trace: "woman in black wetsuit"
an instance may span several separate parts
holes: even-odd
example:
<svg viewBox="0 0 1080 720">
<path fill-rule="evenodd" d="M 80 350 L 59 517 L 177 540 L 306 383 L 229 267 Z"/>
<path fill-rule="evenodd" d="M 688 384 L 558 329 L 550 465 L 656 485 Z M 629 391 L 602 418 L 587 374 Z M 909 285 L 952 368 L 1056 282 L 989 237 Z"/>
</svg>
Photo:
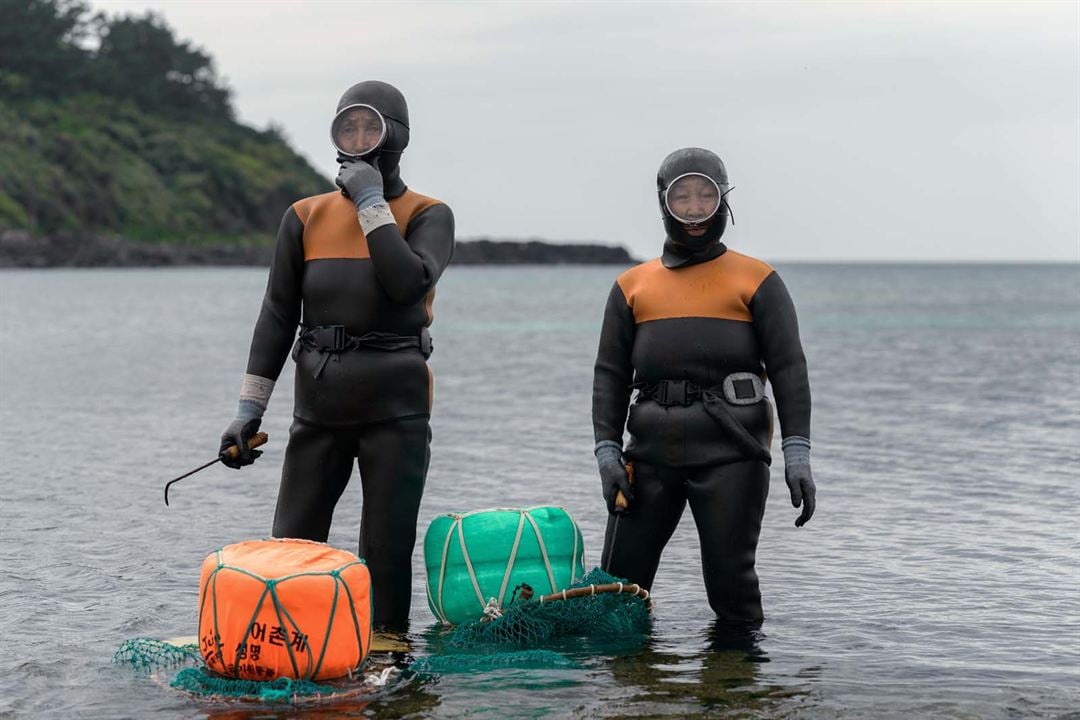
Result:
<svg viewBox="0 0 1080 720">
<path fill-rule="evenodd" d="M 662 256 L 626 271 L 616 281 L 607 301 L 594 375 L 593 420 L 598 463 L 609 516 L 602 562 L 607 572 L 651 588 L 662 552 L 689 502 L 700 538 L 705 583 L 711 607 L 720 618 L 759 621 L 764 617 L 754 562 L 768 489 L 773 410 L 764 390 L 766 375 L 772 384 L 782 429 L 786 479 L 794 506 L 803 508 L 795 524 L 801 527 L 815 512 L 815 488 L 810 469 L 810 391 L 794 306 L 780 277 L 768 264 L 729 249 L 720 241 L 730 215 L 727 174 L 721 159 L 707 149 L 687 148 L 668 155 L 658 171 L 658 190 L 667 236 Z M 629 502 L 625 512 L 615 503 L 620 490 Z M 630 437 L 624 449 L 624 424 Z"/>
<path fill-rule="evenodd" d="M 429 460 L 432 378 L 427 363 L 435 285 L 454 253 L 454 218 L 447 205 L 408 189 L 399 175 L 399 159 L 409 140 L 408 109 L 402 93 L 384 82 L 364 81 L 350 88 L 340 99 L 331 131 L 341 167 L 337 180 L 340 190 L 299 200 L 286 211 L 279 230 L 267 288 L 253 336 L 237 414 L 221 438 L 221 448 L 244 443 L 257 429 L 290 348 L 296 362 L 294 419 L 285 456 L 272 535 L 326 541 L 335 506 L 349 480 L 354 459 L 359 467 L 364 499 L 358 553 L 366 559 L 372 577 L 375 625 L 399 630 L 407 625 L 411 598 L 411 571 L 417 516 Z M 235 461 L 224 458 L 234 468 L 252 463 L 260 452 L 247 450 Z"/>
</svg>

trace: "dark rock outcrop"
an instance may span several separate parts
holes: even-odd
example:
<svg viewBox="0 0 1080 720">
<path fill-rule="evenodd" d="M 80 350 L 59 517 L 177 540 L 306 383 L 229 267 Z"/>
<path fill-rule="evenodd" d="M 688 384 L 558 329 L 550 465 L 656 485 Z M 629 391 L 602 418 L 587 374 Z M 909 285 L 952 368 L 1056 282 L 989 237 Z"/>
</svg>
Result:
<svg viewBox="0 0 1080 720">
<path fill-rule="evenodd" d="M 131 241 L 118 236 L 59 234 L 37 237 L 20 230 L 2 230 L 0 234 L 0 267 L 42 268 L 53 267 L 153 267 L 176 266 L 264 266 L 270 263 L 272 248 L 269 243 L 235 243 L 197 244 Z M 458 241 L 453 263 L 459 265 L 586 264 L 631 264 L 636 262 L 625 248 L 593 244 L 558 244 L 532 240 L 526 242 L 482 240 Z"/>
<path fill-rule="evenodd" d="M 42 237 L 33 237 L 25 231 L 0 231 L 0 267 L 42 268 L 53 267 L 127 267 L 268 265 L 272 254 L 271 245 L 219 244 L 195 244 L 136 242 L 113 236 L 82 236 L 71 234 L 59 234 Z"/>
<path fill-rule="evenodd" d="M 458 241 L 452 263 L 462 265 L 566 264 L 633 264 L 635 260 L 624 247 L 593 244 L 566 244 L 545 242 L 537 240 L 521 241 L 479 239 L 470 241 Z"/>
</svg>

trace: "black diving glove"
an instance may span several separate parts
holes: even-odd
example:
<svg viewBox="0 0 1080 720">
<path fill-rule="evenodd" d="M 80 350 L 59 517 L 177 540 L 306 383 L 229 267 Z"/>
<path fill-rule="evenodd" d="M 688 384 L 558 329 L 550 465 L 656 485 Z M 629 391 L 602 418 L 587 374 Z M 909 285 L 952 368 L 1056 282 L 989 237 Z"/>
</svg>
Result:
<svg viewBox="0 0 1080 720">
<path fill-rule="evenodd" d="M 622 455 L 621 447 L 613 441 L 602 441 L 596 445 L 595 454 L 597 459 L 602 486 L 603 496 L 606 502 L 609 514 L 614 514 L 622 511 L 617 509 L 615 503 L 618 492 L 621 490 L 627 501 L 628 505 L 633 503 L 634 498 L 629 478 Z"/>
<path fill-rule="evenodd" d="M 228 467 L 236 469 L 252 464 L 256 459 L 262 455 L 262 451 L 248 448 L 247 443 L 258 431 L 261 424 L 261 418 L 246 419 L 239 417 L 231 422 L 222 435 L 219 454 L 222 463 Z M 229 457 L 226 453 L 231 446 L 237 446 L 241 451 L 236 458 Z"/>
<path fill-rule="evenodd" d="M 245 374 L 241 385 L 240 398 L 235 418 L 226 429 L 221 438 L 219 453 L 222 463 L 228 467 L 235 469 L 251 464 L 262 455 L 262 451 L 248 448 L 247 443 L 258 431 L 276 381 L 252 374 Z M 226 455 L 227 450 L 233 446 L 239 447 L 239 454 L 235 459 Z"/>
<path fill-rule="evenodd" d="M 802 512 L 795 521 L 795 527 L 801 527 L 809 521 L 814 513 L 816 505 L 816 486 L 812 476 L 809 459 L 810 447 L 809 439 L 797 436 L 783 439 L 782 446 L 785 458 L 785 479 L 790 491 L 792 504 L 796 508 L 802 505 Z"/>
</svg>

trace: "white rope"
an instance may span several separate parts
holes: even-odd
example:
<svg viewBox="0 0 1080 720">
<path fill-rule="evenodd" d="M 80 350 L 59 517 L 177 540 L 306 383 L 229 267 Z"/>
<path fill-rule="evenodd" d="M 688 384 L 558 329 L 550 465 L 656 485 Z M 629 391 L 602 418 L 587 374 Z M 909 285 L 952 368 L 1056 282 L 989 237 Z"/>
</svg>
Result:
<svg viewBox="0 0 1080 720">
<path fill-rule="evenodd" d="M 484 608 L 482 622 L 489 622 L 503 616 L 496 598 L 492 597 Z"/>
<path fill-rule="evenodd" d="M 435 602 L 431 591 L 430 582 L 426 582 L 425 587 L 426 593 L 429 605 L 434 610 L 437 620 L 445 624 L 445 620 Z"/>
<path fill-rule="evenodd" d="M 526 513 L 525 516 L 530 523 L 534 531 L 540 550 L 551 588 L 551 592 L 558 592 L 559 589 L 556 584 L 548 554 L 539 528 L 535 520 L 530 514 Z"/>
<path fill-rule="evenodd" d="M 438 601 L 437 608 L 439 612 L 441 621 L 445 624 L 449 624 L 446 615 L 443 605 L 443 592 L 448 551 L 454 530 L 457 526 L 460 520 L 456 520 L 450 527 L 445 539 L 442 554 L 438 584 Z"/>
<path fill-rule="evenodd" d="M 364 682 L 366 684 L 378 687 L 384 687 L 390 680 L 391 676 L 400 671 L 395 667 L 388 667 L 378 673 L 371 673 L 364 675 Z"/>
<path fill-rule="evenodd" d="M 459 539 L 464 561 L 471 581 L 479 603 L 482 609 L 486 604 L 470 559 L 465 541 L 462 522 L 463 518 L 457 521 Z"/>
<path fill-rule="evenodd" d="M 578 543 L 580 532 L 575 521 L 571 515 L 567 512 L 567 516 L 570 520 L 574 537 L 573 550 L 570 559 L 570 580 L 571 584 L 578 581 L 579 577 L 577 573 L 577 567 L 575 561 L 578 554 Z M 582 561 L 582 572 L 584 572 L 584 567 Z"/>
<path fill-rule="evenodd" d="M 515 563 L 525 521 L 524 515 L 524 511 L 519 512 L 519 521 L 517 531 L 501 584 L 498 599 L 499 607 L 503 604 L 511 573 Z"/>
</svg>

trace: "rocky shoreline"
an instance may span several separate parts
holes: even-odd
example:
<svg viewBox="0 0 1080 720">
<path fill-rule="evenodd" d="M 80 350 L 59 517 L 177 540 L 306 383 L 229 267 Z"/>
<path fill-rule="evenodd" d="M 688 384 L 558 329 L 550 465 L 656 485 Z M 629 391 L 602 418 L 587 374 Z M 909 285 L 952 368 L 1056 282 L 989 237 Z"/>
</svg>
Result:
<svg viewBox="0 0 1080 720">
<path fill-rule="evenodd" d="M 637 262 L 624 247 L 581 243 L 570 244 L 554 243 L 533 239 L 524 241 L 484 239 L 462 239 L 456 243 L 453 265 L 509 265 L 532 264 L 614 264 L 625 265 Z"/>
<path fill-rule="evenodd" d="M 204 244 L 163 243 L 133 241 L 117 236 L 86 236 L 72 233 L 35 237 L 26 231 L 0 230 L 0 268 L 239 266 L 267 266 L 272 256 L 272 245 L 254 243 Z M 483 239 L 457 241 L 453 265 L 587 264 L 611 264 L 626 265 L 636 262 L 625 248 L 595 244 L 561 244 L 536 240 L 520 241 Z"/>
</svg>

